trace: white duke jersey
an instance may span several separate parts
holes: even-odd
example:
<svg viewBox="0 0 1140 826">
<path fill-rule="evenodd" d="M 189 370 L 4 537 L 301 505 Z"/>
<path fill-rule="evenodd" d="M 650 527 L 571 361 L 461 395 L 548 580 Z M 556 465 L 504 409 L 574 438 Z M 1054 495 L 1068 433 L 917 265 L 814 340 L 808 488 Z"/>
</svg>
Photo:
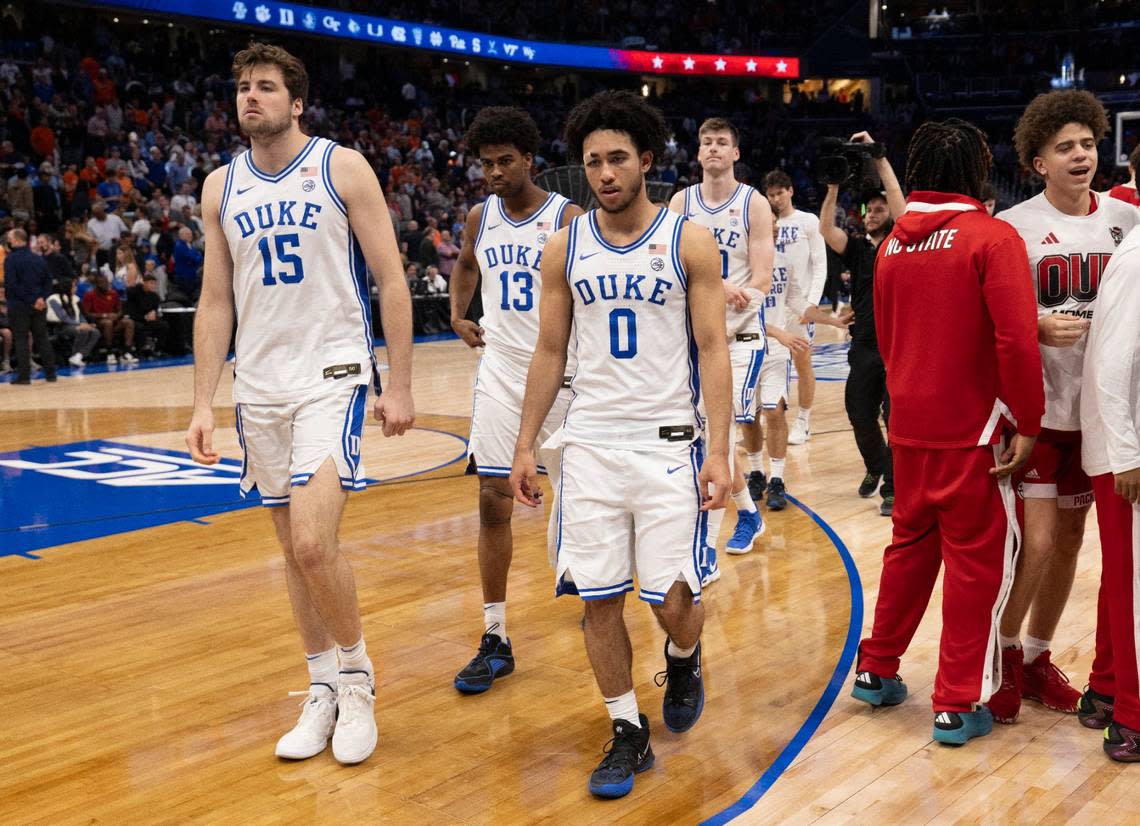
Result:
<svg viewBox="0 0 1140 826">
<path fill-rule="evenodd" d="M 1086 216 L 1074 216 L 1059 212 L 1042 193 L 997 215 L 1013 226 L 1025 242 L 1038 305 L 1038 317 L 1054 313 L 1066 313 L 1092 319 L 1100 279 L 1116 247 L 1140 220 L 1140 210 L 1121 201 L 1092 192 L 1094 210 Z M 1042 425 L 1051 429 L 1073 431 L 1080 429 L 1080 396 L 1086 339 L 1087 335 L 1071 347 L 1062 348 L 1040 345 L 1047 403 Z"/>
<path fill-rule="evenodd" d="M 684 214 L 688 219 L 711 230 L 717 243 L 722 262 L 722 278 L 738 288 L 745 288 L 752 277 L 748 255 L 749 233 L 749 208 L 752 197 L 761 197 L 753 187 L 740 183 L 730 198 L 718 206 L 710 207 L 702 198 L 699 184 L 688 187 L 684 192 Z M 763 309 L 750 306 L 741 311 L 726 306 L 726 328 L 730 339 L 739 333 L 759 333 L 763 323 Z"/>
<path fill-rule="evenodd" d="M 329 168 L 335 142 L 312 137 L 290 164 L 273 176 L 256 168 L 252 152 L 244 152 L 228 164 L 219 217 L 233 263 L 233 286 L 237 324 L 233 398 L 238 403 L 275 404 L 305 400 L 334 383 L 367 384 L 376 373 L 372 345 L 370 296 L 367 270 L 361 249 L 350 227 L 345 206 L 332 185 Z"/>
<path fill-rule="evenodd" d="M 700 395 L 696 345 L 693 339 L 687 299 L 687 283 L 679 248 L 684 216 L 663 208 L 639 239 L 621 248 L 604 240 L 594 210 L 571 221 L 568 240 L 566 275 L 572 294 L 578 367 L 571 384 L 572 396 L 565 423 L 565 442 L 641 450 L 676 448 L 676 442 L 663 439 L 660 428 L 688 428 L 687 442 L 697 438 L 697 405 Z"/>
<path fill-rule="evenodd" d="M 786 246 L 783 242 L 776 242 L 773 263 L 773 275 L 771 288 L 765 299 L 763 317 L 766 332 L 768 324 L 783 330 L 788 330 L 788 318 L 787 305 L 791 268 Z M 791 357 L 789 349 L 769 336 L 767 340 L 768 359 L 783 359 Z"/>
<path fill-rule="evenodd" d="M 778 235 L 777 244 L 782 245 L 787 258 L 791 277 L 808 304 L 819 305 L 825 285 L 827 273 L 826 246 L 819 228 L 818 216 L 795 209 L 790 217 L 777 219 Z M 807 307 L 799 308 L 789 305 L 801 312 Z"/>
<path fill-rule="evenodd" d="M 488 348 L 518 364 L 529 365 L 537 344 L 539 329 L 539 301 L 541 290 L 541 257 L 546 242 L 559 228 L 569 199 L 551 192 L 546 201 L 530 216 L 520 221 L 510 220 L 499 197 L 492 193 L 485 202 L 474 246 L 482 277 L 481 291 L 483 314 L 479 322 Z M 574 374 L 572 347 L 566 369 L 567 376 Z"/>
</svg>

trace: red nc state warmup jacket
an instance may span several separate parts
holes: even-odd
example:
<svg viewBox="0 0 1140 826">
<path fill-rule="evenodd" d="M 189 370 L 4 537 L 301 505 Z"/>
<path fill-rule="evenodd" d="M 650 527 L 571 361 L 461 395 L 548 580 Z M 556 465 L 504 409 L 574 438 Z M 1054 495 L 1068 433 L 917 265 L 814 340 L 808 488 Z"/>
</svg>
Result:
<svg viewBox="0 0 1140 826">
<path fill-rule="evenodd" d="M 1000 437 L 1004 419 L 1026 437 L 1038 435 L 1045 405 L 1037 336 L 1037 313 L 1024 242 L 1008 223 L 989 217 L 980 203 L 964 196 L 932 192 L 914 192 L 909 196 L 907 209 L 879 250 L 874 278 L 875 323 L 891 401 L 890 442 L 895 445 L 929 448 L 960 448 L 995 444 Z"/>
</svg>

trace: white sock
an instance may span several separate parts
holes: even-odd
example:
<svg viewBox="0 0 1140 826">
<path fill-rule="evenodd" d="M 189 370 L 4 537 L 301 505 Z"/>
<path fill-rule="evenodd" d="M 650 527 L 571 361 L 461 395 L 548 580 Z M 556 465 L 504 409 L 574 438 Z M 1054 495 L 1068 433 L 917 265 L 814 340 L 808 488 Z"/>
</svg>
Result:
<svg viewBox="0 0 1140 826">
<path fill-rule="evenodd" d="M 667 652 L 670 657 L 686 659 L 694 653 L 699 642 L 693 644 L 693 646 L 687 649 L 683 649 L 677 646 L 670 638 L 667 645 Z"/>
<path fill-rule="evenodd" d="M 739 492 L 732 494 L 732 500 L 739 512 L 755 512 L 757 509 L 749 493 L 747 486 Z"/>
<path fill-rule="evenodd" d="M 800 407 L 797 418 L 803 422 L 805 426 L 810 426 L 811 409 Z"/>
<path fill-rule="evenodd" d="M 506 629 L 506 601 L 501 602 L 484 603 L 483 608 L 485 633 L 493 633 L 500 637 L 504 642 L 507 638 Z"/>
<path fill-rule="evenodd" d="M 341 672 L 352 671 L 363 671 L 373 674 L 373 666 L 367 654 L 364 640 L 362 636 L 354 645 L 347 647 L 338 646 L 338 653 Z"/>
<path fill-rule="evenodd" d="M 1051 640 L 1044 640 L 1030 636 L 1026 636 L 1024 643 L 1024 661 L 1025 665 L 1029 665 L 1035 662 L 1038 657 L 1045 651 L 1050 649 L 1051 645 Z"/>
<path fill-rule="evenodd" d="M 785 459 L 770 458 L 770 479 L 783 479 L 785 464 Z"/>
<path fill-rule="evenodd" d="M 313 654 L 306 654 L 306 658 L 311 684 L 322 684 L 327 686 L 335 693 L 337 684 L 338 664 L 336 648 L 334 647 L 325 651 Z"/>
<path fill-rule="evenodd" d="M 634 689 L 616 698 L 604 698 L 609 716 L 612 721 L 622 720 L 631 723 L 640 729 L 640 719 L 637 701 Z"/>
<path fill-rule="evenodd" d="M 764 467 L 763 462 L 763 451 L 755 453 L 746 453 L 749 466 L 751 472 L 763 472 Z"/>
<path fill-rule="evenodd" d="M 999 644 L 1002 649 L 1011 648 L 1016 648 L 1020 649 L 1022 646 L 1020 636 L 1016 634 L 1014 636 L 1008 637 L 999 633 Z"/>
</svg>

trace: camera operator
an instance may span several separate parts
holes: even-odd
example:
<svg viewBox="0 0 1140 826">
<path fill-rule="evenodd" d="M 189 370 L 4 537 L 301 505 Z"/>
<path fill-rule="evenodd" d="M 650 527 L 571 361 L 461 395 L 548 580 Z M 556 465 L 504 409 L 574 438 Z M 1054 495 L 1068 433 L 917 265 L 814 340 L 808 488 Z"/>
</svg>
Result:
<svg viewBox="0 0 1140 826">
<path fill-rule="evenodd" d="M 820 213 L 820 229 L 827 245 L 839 255 L 851 272 L 851 307 L 847 314 L 854 313 L 851 329 L 852 341 L 848 356 L 850 370 L 845 393 L 845 406 L 867 473 L 858 490 L 860 497 L 873 497 L 881 479 L 883 500 L 880 511 L 884 516 L 892 515 L 894 498 L 893 475 L 890 451 L 877 422 L 881 413 L 885 422 L 889 417 L 889 399 L 886 388 L 885 368 L 878 350 L 873 313 L 873 272 L 878 247 L 891 230 L 894 218 L 905 210 L 906 202 L 895 173 L 884 156 L 873 160 L 883 190 L 864 199 L 864 237 L 850 236 L 835 223 L 839 183 L 829 183 Z M 860 132 L 850 138 L 852 143 L 874 144 L 868 132 Z"/>
</svg>

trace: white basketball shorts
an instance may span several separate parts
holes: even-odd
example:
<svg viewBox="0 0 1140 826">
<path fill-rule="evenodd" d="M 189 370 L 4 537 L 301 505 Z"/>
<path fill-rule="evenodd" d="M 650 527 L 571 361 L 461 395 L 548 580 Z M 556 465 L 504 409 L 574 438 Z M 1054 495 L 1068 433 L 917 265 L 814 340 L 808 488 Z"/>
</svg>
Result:
<svg viewBox="0 0 1140 826">
<path fill-rule="evenodd" d="M 574 443 L 564 445 L 558 497 L 556 559 L 556 594 L 577 593 L 584 600 L 605 598 L 632 591 L 637 578 L 641 600 L 661 604 L 671 586 L 680 579 L 686 582 L 698 602 L 700 594 L 700 568 L 707 514 L 700 510 L 701 499 L 697 479 L 702 458 L 700 441 L 691 444 L 680 443 L 652 451 L 639 451 Z"/>
<path fill-rule="evenodd" d="M 762 409 L 768 411 L 777 409 L 781 400 L 787 402 L 790 388 L 790 375 L 791 363 L 789 355 L 766 359 L 760 372 L 760 402 Z"/>
<path fill-rule="evenodd" d="M 762 365 L 766 358 L 763 337 L 753 341 L 739 341 L 733 340 L 729 342 L 729 350 L 733 384 L 733 412 L 736 423 L 750 423 L 755 421 L 757 380 L 761 373 Z"/>
<path fill-rule="evenodd" d="M 509 476 L 521 422 L 522 407 L 526 384 L 527 366 L 519 364 L 492 351 L 486 351 L 481 359 L 477 370 L 468 454 L 475 456 L 478 475 L 505 477 Z M 541 446 L 564 422 L 571 396 L 568 388 L 563 388 L 559 393 L 539 433 L 536 446 Z M 540 465 L 538 470 L 546 474 L 546 468 Z"/>
<path fill-rule="evenodd" d="M 239 440 L 244 454 L 240 487 L 243 497 L 255 489 L 260 493 L 263 506 L 287 506 L 291 487 L 305 484 L 329 457 L 333 458 L 343 490 L 364 489 L 365 472 L 361 460 L 361 441 L 365 417 L 368 386 L 364 384 L 345 384 L 332 387 L 328 392 L 303 402 L 267 405 L 243 403 L 236 405 L 236 423 Z"/>
</svg>

